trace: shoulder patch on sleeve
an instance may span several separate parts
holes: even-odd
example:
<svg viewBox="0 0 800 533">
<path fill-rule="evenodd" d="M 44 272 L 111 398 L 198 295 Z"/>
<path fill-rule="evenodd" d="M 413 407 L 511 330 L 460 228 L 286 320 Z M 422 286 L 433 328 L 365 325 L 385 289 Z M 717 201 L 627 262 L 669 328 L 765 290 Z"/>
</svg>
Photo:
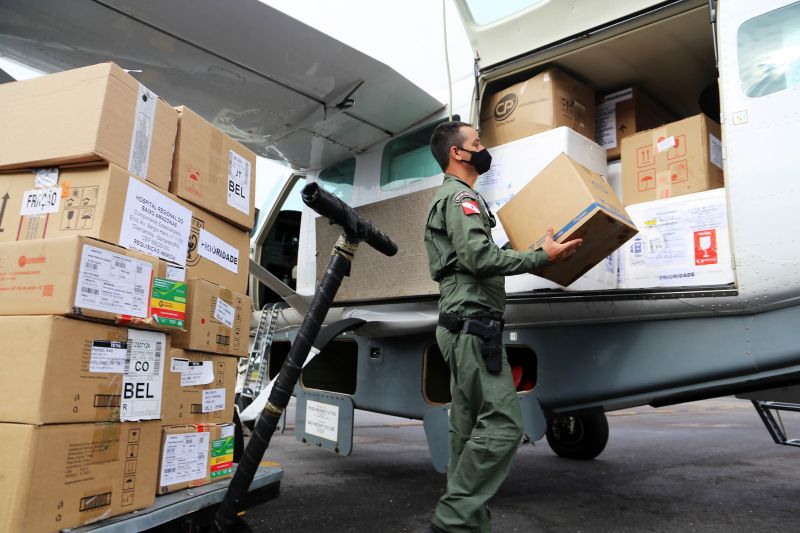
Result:
<svg viewBox="0 0 800 533">
<path fill-rule="evenodd" d="M 467 215 L 480 214 L 480 210 L 476 200 L 463 200 L 460 204 L 466 216 Z"/>
<path fill-rule="evenodd" d="M 457 193 L 453 196 L 453 201 L 455 205 L 459 205 L 465 200 L 471 200 L 477 202 L 477 195 L 473 192 L 464 190 Z"/>
</svg>

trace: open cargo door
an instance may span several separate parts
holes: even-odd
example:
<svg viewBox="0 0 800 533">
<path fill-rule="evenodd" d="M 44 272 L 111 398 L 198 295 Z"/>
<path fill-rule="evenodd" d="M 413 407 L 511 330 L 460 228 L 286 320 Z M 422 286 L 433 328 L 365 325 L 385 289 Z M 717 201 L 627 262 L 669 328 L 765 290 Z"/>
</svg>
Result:
<svg viewBox="0 0 800 533">
<path fill-rule="evenodd" d="M 442 104 L 386 65 L 256 0 L 172 0 L 168 2 L 144 2 L 133 0 L 0 0 L 0 51 L 6 56 L 47 73 L 113 60 L 172 105 L 186 105 L 261 156 L 285 161 L 299 168 L 320 169 L 351 157 L 411 126 L 441 109 Z"/>
<path fill-rule="evenodd" d="M 455 0 L 469 39 L 478 59 L 479 69 L 483 70 L 547 46 L 577 37 L 599 27 L 605 26 L 619 19 L 663 3 L 663 0 L 615 0 L 611 2 L 598 2 L 594 0 L 572 0 L 568 1 L 532 0 L 489 2 L 481 0 Z"/>
</svg>

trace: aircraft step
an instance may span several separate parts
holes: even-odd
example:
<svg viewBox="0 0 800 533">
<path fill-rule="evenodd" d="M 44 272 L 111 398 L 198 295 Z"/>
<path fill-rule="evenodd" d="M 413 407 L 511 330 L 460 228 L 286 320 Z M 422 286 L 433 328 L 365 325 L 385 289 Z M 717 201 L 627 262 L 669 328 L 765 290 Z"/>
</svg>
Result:
<svg viewBox="0 0 800 533">
<path fill-rule="evenodd" d="M 760 400 L 752 400 L 753 405 L 758 413 L 775 443 L 789 446 L 800 447 L 800 439 L 792 439 L 788 438 L 780 415 L 780 411 L 795 412 L 800 413 L 800 404 L 784 402 Z"/>
</svg>

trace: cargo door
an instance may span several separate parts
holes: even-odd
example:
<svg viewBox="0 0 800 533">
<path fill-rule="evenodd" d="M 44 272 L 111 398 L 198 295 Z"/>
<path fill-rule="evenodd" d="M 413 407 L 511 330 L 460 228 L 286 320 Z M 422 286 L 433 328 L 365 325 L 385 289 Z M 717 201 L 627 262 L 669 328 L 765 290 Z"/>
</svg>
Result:
<svg viewBox="0 0 800 533">
<path fill-rule="evenodd" d="M 783 0 L 725 0 L 719 2 L 717 20 L 725 168 L 729 202 L 729 213 L 739 285 L 759 294 L 795 294 L 792 288 L 774 280 L 796 280 L 800 249 L 796 244 L 797 182 L 798 167 L 797 130 L 800 119 L 800 2 Z"/>
<path fill-rule="evenodd" d="M 664 3 L 663 0 L 616 0 L 612 2 L 599 2 L 595 0 L 505 0 L 488 2 L 484 0 L 455 0 L 471 44 L 476 54 L 479 69 L 484 70 L 547 46 L 584 35 L 590 31 Z"/>
</svg>

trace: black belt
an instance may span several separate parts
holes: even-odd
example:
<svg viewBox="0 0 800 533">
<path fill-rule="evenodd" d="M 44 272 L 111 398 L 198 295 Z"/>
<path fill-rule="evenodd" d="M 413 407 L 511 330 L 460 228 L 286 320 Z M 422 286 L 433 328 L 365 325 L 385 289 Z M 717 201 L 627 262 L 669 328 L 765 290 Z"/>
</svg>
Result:
<svg viewBox="0 0 800 533">
<path fill-rule="evenodd" d="M 490 338 L 503 331 L 504 324 L 504 320 L 496 315 L 482 314 L 463 318 L 456 315 L 445 313 L 439 313 L 438 325 L 443 327 L 454 333 L 461 332 L 475 335 L 485 339 Z"/>
</svg>

